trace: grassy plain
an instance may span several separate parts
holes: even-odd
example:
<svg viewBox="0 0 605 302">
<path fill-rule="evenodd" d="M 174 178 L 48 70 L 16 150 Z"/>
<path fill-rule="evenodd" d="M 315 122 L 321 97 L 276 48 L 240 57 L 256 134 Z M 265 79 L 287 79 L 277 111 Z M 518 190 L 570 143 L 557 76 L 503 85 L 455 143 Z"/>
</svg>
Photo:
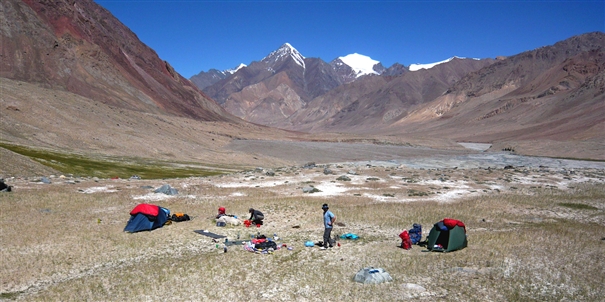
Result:
<svg viewBox="0 0 605 302">
<path fill-rule="evenodd" d="M 0 194 L 1 264 L 0 299 L 36 301 L 154 301 L 177 300 L 198 301 L 217 300 L 240 301 L 256 300 L 277 301 L 400 301 L 404 300 L 505 301 L 597 301 L 605 295 L 602 283 L 605 272 L 605 176 L 601 170 L 576 170 L 571 175 L 542 169 L 492 170 L 415 170 L 379 167 L 330 167 L 335 174 L 325 175 L 322 168 L 304 169 L 294 167 L 277 169 L 272 177 L 261 171 L 250 171 L 217 176 L 148 180 L 71 178 L 54 178 L 49 185 L 22 179 L 7 180 L 14 192 Z M 434 223 L 446 217 L 462 220 L 467 226 L 469 247 L 452 253 L 434 253 L 417 246 L 407 251 L 400 248 L 398 234 L 416 223 L 422 224 L 425 237 Z M 130 234 L 122 231 L 133 207 L 140 202 L 154 203 L 194 217 L 191 221 L 171 224 L 150 232 Z M 209 238 L 193 232 L 200 229 L 226 235 L 230 240 L 245 239 L 258 232 L 270 236 L 276 233 L 291 250 L 283 249 L 267 255 L 248 252 L 239 246 L 230 246 L 226 254 Z M 327 251 L 304 247 L 304 242 L 322 240 L 321 205 L 327 202 L 342 226 L 335 227 L 334 234 L 353 233 L 360 235 L 359 241 L 340 240 L 341 246 Z M 259 229 L 240 226 L 216 227 L 212 219 L 218 206 L 225 206 L 228 212 L 244 219 L 249 206 L 265 212 L 266 224 Z M 355 273 L 365 267 L 382 267 L 393 277 L 393 282 L 375 285 L 365 285 L 352 281 Z M 151 193 L 150 189 L 167 183 L 180 191 L 175 197 Z M 353 168 L 357 174 L 348 174 L 352 181 L 336 181 L 338 176 L 347 174 Z M 320 192 L 305 195 L 301 189 L 313 185 Z"/>
</svg>

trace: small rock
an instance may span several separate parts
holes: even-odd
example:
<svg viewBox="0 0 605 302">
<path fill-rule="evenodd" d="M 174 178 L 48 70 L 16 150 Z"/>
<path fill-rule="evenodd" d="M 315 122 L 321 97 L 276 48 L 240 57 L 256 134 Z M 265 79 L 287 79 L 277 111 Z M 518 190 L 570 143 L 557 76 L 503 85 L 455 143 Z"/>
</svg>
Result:
<svg viewBox="0 0 605 302">
<path fill-rule="evenodd" d="M 335 180 L 342 181 L 351 181 L 351 178 L 347 177 L 349 176 L 343 175 L 339 177 Z"/>
<path fill-rule="evenodd" d="M 309 162 L 305 164 L 304 163 L 303 168 L 314 168 L 316 166 L 315 162 Z"/>
<path fill-rule="evenodd" d="M 405 288 L 411 290 L 417 291 L 419 292 L 423 292 L 427 290 L 423 287 L 419 285 L 411 283 L 407 283 L 402 286 Z"/>
<path fill-rule="evenodd" d="M 320 190 L 314 187 L 303 187 L 303 193 L 311 193 L 320 192 Z"/>
</svg>

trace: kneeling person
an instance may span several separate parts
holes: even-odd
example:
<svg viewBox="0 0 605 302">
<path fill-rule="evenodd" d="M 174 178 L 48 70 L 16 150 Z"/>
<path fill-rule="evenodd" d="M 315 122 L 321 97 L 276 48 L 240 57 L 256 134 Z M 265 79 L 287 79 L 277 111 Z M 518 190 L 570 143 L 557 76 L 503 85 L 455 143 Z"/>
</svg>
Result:
<svg viewBox="0 0 605 302">
<path fill-rule="evenodd" d="M 252 223 L 259 225 L 262 225 L 263 223 L 264 216 L 262 212 L 259 211 L 252 208 L 251 209 L 250 207 L 249 212 L 251 215 L 249 219 Z"/>
</svg>

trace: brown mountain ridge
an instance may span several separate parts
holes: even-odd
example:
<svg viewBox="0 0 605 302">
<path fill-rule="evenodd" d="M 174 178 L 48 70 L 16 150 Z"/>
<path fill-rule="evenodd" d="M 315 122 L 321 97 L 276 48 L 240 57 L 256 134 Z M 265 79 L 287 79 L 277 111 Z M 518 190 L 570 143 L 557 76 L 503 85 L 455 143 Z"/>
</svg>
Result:
<svg viewBox="0 0 605 302">
<path fill-rule="evenodd" d="M 545 154 L 556 156 L 561 149 L 566 149 L 559 156 L 577 157 L 584 153 L 591 158 L 605 158 L 603 121 L 604 117 L 603 75 L 604 35 L 601 31 L 572 37 L 554 44 L 505 58 L 475 60 L 456 58 L 428 69 L 410 71 L 404 68 L 402 72 L 364 76 L 347 82 L 337 75 L 315 96 L 299 93 L 306 83 L 300 75 L 313 70 L 309 65 L 299 66 L 292 59 L 288 71 L 271 73 L 257 65 L 255 70 L 241 69 L 239 73 L 225 79 L 218 85 L 211 85 L 207 92 L 226 101 L 222 104 L 227 110 L 246 120 L 259 124 L 297 131 L 316 133 L 334 132 L 361 135 L 387 135 L 394 136 L 409 135 L 468 141 L 489 142 L 505 148 L 538 155 Z M 235 78 L 239 85 L 232 85 Z"/>
<path fill-rule="evenodd" d="M 222 121 L 235 121 L 231 116 L 187 80 L 181 76 L 166 62 L 160 59 L 154 51 L 138 39 L 136 35 L 116 19 L 106 10 L 92 1 L 12 1 L 3 1 L 3 19 L 2 56 L 0 62 L 0 76 L 12 79 L 40 84 L 46 87 L 61 89 L 110 105 L 126 109 L 157 113 L 167 112 L 171 114 L 205 120 Z"/>
</svg>

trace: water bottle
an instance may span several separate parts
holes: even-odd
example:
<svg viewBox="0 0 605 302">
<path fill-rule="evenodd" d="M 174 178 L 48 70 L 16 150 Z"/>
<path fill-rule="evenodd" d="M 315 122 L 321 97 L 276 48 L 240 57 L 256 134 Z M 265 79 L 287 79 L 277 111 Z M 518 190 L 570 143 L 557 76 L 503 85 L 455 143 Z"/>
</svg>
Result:
<svg viewBox="0 0 605 302">
<path fill-rule="evenodd" d="M 227 249 L 228 251 L 226 244 L 223 249 L 224 253 L 227 253 Z"/>
</svg>

